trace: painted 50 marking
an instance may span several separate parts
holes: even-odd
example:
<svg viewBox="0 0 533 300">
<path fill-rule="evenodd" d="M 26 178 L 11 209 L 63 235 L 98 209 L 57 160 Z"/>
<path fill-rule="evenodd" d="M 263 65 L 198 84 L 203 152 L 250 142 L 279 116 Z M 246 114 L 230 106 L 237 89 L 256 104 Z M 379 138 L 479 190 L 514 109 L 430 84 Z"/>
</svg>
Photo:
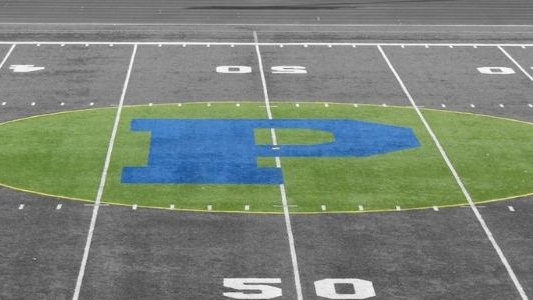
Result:
<svg viewBox="0 0 533 300">
<path fill-rule="evenodd" d="M 272 74 L 307 74 L 306 66 L 272 66 L 271 69 Z M 216 67 L 216 72 L 226 74 L 244 74 L 252 72 L 252 67 L 248 66 L 239 66 L 236 65 L 232 66 L 220 66 Z"/>
<path fill-rule="evenodd" d="M 352 278 L 334 279 L 329 278 L 320 280 L 314 282 L 315 291 L 317 296 L 327 299 L 345 299 L 350 300 L 367 299 L 376 296 L 372 282 L 365 280 Z M 233 299 L 274 299 L 282 296 L 282 289 L 271 284 L 281 284 L 281 278 L 224 278 L 224 287 L 236 290 L 229 292 L 224 292 L 223 296 Z M 341 285 L 348 285 L 352 287 L 350 293 L 339 293 L 336 287 Z"/>
</svg>

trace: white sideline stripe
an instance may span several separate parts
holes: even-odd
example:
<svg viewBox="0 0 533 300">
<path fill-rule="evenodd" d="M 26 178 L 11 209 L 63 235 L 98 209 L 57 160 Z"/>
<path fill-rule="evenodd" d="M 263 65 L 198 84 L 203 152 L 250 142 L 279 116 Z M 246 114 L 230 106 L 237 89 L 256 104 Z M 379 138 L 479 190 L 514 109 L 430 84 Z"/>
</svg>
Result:
<svg viewBox="0 0 533 300">
<path fill-rule="evenodd" d="M 124 83 L 120 100 L 117 110 L 114 124 L 109 143 L 99 186 L 93 209 L 91 220 L 83 256 L 72 300 L 77 300 L 79 296 L 90 249 L 95 226 L 98 212 L 106 181 L 109 166 L 116 136 L 118 129 L 121 113 L 128 85 L 132 70 L 135 57 L 137 50 L 137 45 L 134 45 L 128 69 Z"/>
<path fill-rule="evenodd" d="M 351 47 L 358 46 L 399 46 L 403 48 L 408 47 L 423 47 L 427 46 L 436 47 L 497 47 L 533 47 L 533 44 L 513 43 L 487 43 L 483 44 L 473 43 L 394 43 L 362 43 L 340 42 L 333 43 L 321 42 L 265 42 L 261 43 L 249 42 L 213 42 L 209 41 L 199 42 L 184 42 L 163 42 L 159 41 L 147 42 L 121 42 L 99 41 L 0 41 L 0 45 L 14 44 L 23 45 L 87 45 L 108 45 L 112 43 L 115 45 L 136 45 L 140 46 L 147 45 L 156 46 L 160 45 L 171 46 L 185 46 L 183 45 L 192 46 L 198 45 L 205 46 L 209 45 L 234 46 L 255 46 L 256 44 L 259 46 L 306 46 L 347 46 Z"/>
<path fill-rule="evenodd" d="M 0 63 L 0 69 L 2 69 L 2 68 L 13 51 L 16 46 L 16 44 L 12 44 L 10 48 L 6 54 L 3 59 Z"/>
<path fill-rule="evenodd" d="M 289 244 L 294 276 L 297 300 L 303 300 L 302 290 L 301 286 L 300 277 L 294 240 L 291 223 L 285 188 L 283 183 L 279 185 L 286 228 Z M 256 50 L 261 78 L 266 109 L 268 119 L 273 119 L 270 104 L 264 71 L 263 64 L 259 47 L 260 46 L 256 31 L 253 32 L 255 47 Z M 277 147 L 277 139 L 275 129 L 271 127 L 271 133 L 273 145 Z M 280 158 L 276 157 L 276 165 L 279 169 L 281 166 Z"/>
<path fill-rule="evenodd" d="M 477 219 L 498 255 L 502 263 L 505 267 L 518 292 L 523 300 L 528 300 L 528 297 L 504 254 L 487 225 L 458 174 L 435 134 L 424 117 L 399 75 L 391 63 L 381 46 L 377 46 L 390 69 L 395 76 L 402 89 L 419 117 L 447 165 L 452 174 L 475 215 Z"/>
<path fill-rule="evenodd" d="M 529 80 L 533 82 L 533 76 L 528 73 L 511 55 L 504 49 L 500 46 L 498 46 L 498 49 L 500 49 L 515 65 L 521 70 L 523 74 L 529 78 Z"/>
<path fill-rule="evenodd" d="M 469 27 L 492 28 L 503 27 L 501 28 L 520 27 L 524 28 L 533 27 L 533 25 L 523 24 L 426 24 L 392 24 L 388 23 L 378 24 L 356 24 L 358 23 L 346 24 L 322 23 L 321 24 L 307 23 L 284 23 L 280 24 L 274 23 L 212 23 L 208 24 L 202 23 L 133 23 L 129 22 L 119 23 L 93 22 L 75 22 L 71 23 L 49 22 L 1 22 L 0 25 L 30 25 L 53 26 L 61 25 L 74 26 L 113 26 L 117 27 L 124 26 L 147 26 L 151 27 L 164 26 L 204 26 L 208 27 L 233 26 L 268 26 L 291 27 L 401 27 Z"/>
</svg>

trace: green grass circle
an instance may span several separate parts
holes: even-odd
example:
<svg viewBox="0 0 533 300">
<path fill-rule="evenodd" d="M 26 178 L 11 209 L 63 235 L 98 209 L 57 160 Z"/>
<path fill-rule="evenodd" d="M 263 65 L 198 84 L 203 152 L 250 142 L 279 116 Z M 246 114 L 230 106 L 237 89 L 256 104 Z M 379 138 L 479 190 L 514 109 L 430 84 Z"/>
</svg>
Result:
<svg viewBox="0 0 533 300">
<path fill-rule="evenodd" d="M 322 204 L 331 212 L 371 211 L 395 210 L 396 206 L 406 209 L 463 205 L 466 201 L 438 150 L 413 109 L 408 107 L 384 107 L 372 105 L 304 103 L 285 103 L 273 103 L 272 111 L 275 118 L 334 118 L 362 120 L 412 128 L 421 144 L 419 148 L 362 158 L 281 158 L 282 168 L 291 212 L 306 213 L 322 212 Z M 0 183 L 4 186 L 35 193 L 80 200 L 93 201 L 96 195 L 117 108 L 104 108 L 51 114 L 7 122 L 0 125 Z M 185 210 L 206 210 L 209 204 L 214 211 L 244 212 L 245 205 L 249 205 L 251 213 L 282 213 L 279 187 L 275 185 L 183 185 L 176 184 L 140 185 L 124 185 L 119 181 L 123 166 L 146 166 L 150 133 L 131 132 L 128 125 L 133 118 L 249 118 L 266 119 L 265 106 L 258 102 L 241 102 L 238 106 L 234 103 L 195 103 L 146 106 L 127 106 L 123 109 L 103 196 L 102 202 L 129 205 L 136 204 L 140 207 L 174 208 Z M 482 202 L 515 197 L 533 192 L 533 183 L 530 179 L 533 172 L 533 124 L 512 120 L 481 115 L 424 109 L 423 114 L 431 126 L 475 201 Z M 284 130 L 278 133 L 279 143 L 307 144 L 331 140 L 331 136 L 322 132 Z M 269 132 L 256 131 L 256 144 L 270 143 Z M 270 166 L 274 163 L 272 158 L 258 158 L 258 166 Z"/>
</svg>

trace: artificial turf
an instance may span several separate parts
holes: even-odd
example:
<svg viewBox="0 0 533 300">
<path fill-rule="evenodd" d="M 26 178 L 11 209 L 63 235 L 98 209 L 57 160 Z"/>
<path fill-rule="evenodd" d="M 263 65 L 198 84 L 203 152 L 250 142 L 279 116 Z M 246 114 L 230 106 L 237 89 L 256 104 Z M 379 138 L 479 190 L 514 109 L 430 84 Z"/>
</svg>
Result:
<svg viewBox="0 0 533 300">
<path fill-rule="evenodd" d="M 328 211 L 357 211 L 360 205 L 366 210 L 388 210 L 396 207 L 413 208 L 465 204 L 465 199 L 437 149 L 412 108 L 341 104 L 301 103 L 298 107 L 291 103 L 277 103 L 272 109 L 274 118 L 341 119 L 354 119 L 412 128 L 422 146 L 417 148 L 368 157 L 318 158 L 280 158 L 289 203 L 293 212 L 318 212 L 324 204 Z M 14 187 L 53 195 L 90 200 L 94 200 L 100 179 L 116 109 L 107 108 L 55 114 L 5 123 L 0 126 L 0 183 Z M 237 104 L 233 103 L 196 103 L 124 107 L 107 178 L 102 201 L 106 202 L 168 208 L 172 203 L 176 209 L 192 209 L 205 210 L 209 204 L 216 211 L 244 211 L 244 205 L 250 205 L 251 212 L 281 212 L 280 188 L 276 185 L 122 184 L 120 178 L 123 166 L 146 166 L 150 140 L 150 132 L 134 132 L 129 129 L 131 119 L 148 118 L 225 118 L 266 119 L 265 107 L 257 102 Z M 533 172 L 533 147 L 530 142 L 533 138 L 533 124 L 476 115 L 428 110 L 422 110 L 476 202 L 533 192 L 533 184 L 528 179 Z M 305 144 L 329 142 L 334 137 L 325 131 L 277 129 L 278 144 Z M 256 144 L 271 144 L 270 130 L 258 129 L 254 131 Z M 258 157 L 258 166 L 275 166 L 273 158 Z"/>
</svg>

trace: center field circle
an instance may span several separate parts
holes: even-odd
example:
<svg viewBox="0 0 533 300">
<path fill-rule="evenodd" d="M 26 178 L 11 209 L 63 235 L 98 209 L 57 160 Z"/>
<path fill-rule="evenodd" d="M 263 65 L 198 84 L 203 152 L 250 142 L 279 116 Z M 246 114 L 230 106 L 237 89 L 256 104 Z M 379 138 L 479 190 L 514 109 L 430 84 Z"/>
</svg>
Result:
<svg viewBox="0 0 533 300">
<path fill-rule="evenodd" d="M 272 111 L 275 121 L 292 120 L 314 121 L 335 120 L 354 121 L 409 130 L 416 138 L 417 143 L 403 148 L 397 144 L 402 140 L 393 140 L 388 143 L 398 146 L 395 151 L 362 155 L 328 156 L 312 154 L 305 156 L 281 156 L 281 171 L 291 212 L 298 213 L 331 212 L 362 212 L 464 205 L 466 201 L 440 154 L 412 108 L 408 107 L 322 103 L 284 103 L 272 103 Z M 148 183 L 131 183 L 124 180 L 125 167 L 146 167 L 152 157 L 154 132 L 131 130 L 135 120 L 193 121 L 212 120 L 213 124 L 228 120 L 261 122 L 266 119 L 264 106 L 257 102 L 222 103 L 218 102 L 129 106 L 124 106 L 102 199 L 104 203 L 182 210 L 270 213 L 282 213 L 278 184 Z M 0 183 L 4 186 L 29 192 L 84 201 L 93 201 L 97 191 L 116 108 L 102 108 L 51 114 L 0 123 Z M 524 122 L 481 115 L 423 109 L 424 114 L 476 203 L 516 197 L 533 192 L 533 183 L 528 179 L 533 172 L 533 144 L 533 124 Z M 330 145 L 336 142 L 335 133 L 313 128 L 283 128 L 277 130 L 279 148 L 272 146 L 270 130 L 263 128 L 241 133 L 251 141 L 251 148 L 270 147 L 282 152 L 286 147 L 295 146 L 310 150 L 313 145 Z M 207 166 L 216 165 L 221 157 L 231 162 L 238 151 L 226 143 L 224 147 L 220 136 L 220 150 L 216 144 L 193 154 L 204 155 L 208 149 L 212 155 L 194 158 Z M 259 170 L 276 168 L 274 155 L 255 155 L 255 167 Z M 190 140 L 176 141 L 175 148 L 184 149 L 195 146 L 191 141 L 206 133 L 198 128 L 191 127 Z M 170 158 L 172 153 L 167 152 L 169 165 L 158 165 L 169 172 L 187 172 L 178 178 L 192 177 L 198 169 L 174 169 Z M 357 144 L 376 145 L 377 132 L 371 132 Z"/>
</svg>

